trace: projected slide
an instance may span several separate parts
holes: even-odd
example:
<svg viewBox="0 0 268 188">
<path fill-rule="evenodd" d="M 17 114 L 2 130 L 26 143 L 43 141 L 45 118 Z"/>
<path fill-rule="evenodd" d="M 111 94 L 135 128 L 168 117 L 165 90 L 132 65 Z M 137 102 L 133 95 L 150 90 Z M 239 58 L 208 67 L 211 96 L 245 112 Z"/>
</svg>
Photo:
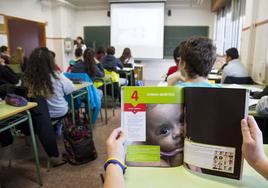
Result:
<svg viewBox="0 0 268 188">
<path fill-rule="evenodd" d="M 122 52 L 125 47 L 129 47 L 132 51 L 133 57 L 136 58 L 163 58 L 163 48 L 164 14 L 164 3 L 125 3 L 121 4 L 111 4 L 111 45 L 116 47 L 116 56 L 120 56 Z"/>
</svg>

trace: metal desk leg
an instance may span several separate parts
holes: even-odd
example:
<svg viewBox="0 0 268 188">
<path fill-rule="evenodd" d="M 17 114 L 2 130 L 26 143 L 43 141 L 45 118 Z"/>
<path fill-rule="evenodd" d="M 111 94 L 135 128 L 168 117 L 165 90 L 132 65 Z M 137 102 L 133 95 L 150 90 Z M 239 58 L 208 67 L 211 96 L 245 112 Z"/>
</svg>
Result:
<svg viewBox="0 0 268 188">
<path fill-rule="evenodd" d="M 87 99 L 86 99 L 88 107 L 88 112 L 89 120 L 89 124 L 90 128 L 93 128 L 92 121 L 91 107 L 90 104 L 90 97 L 88 87 L 86 88 L 87 92 L 87 96 L 86 94 Z"/>
<path fill-rule="evenodd" d="M 115 106 L 114 93 L 114 87 L 113 82 L 111 82 L 112 92 L 112 104 L 113 112 L 113 116 L 115 116 Z"/>
<path fill-rule="evenodd" d="M 36 138 L 35 140 L 35 135 L 33 127 L 31 115 L 29 111 L 27 109 L 26 113 L 27 112 L 28 119 L 30 132 L 31 134 L 31 136 L 33 147 L 36 163 L 36 169 L 38 181 L 39 185 L 42 186 L 42 182 L 40 172 L 40 164 L 39 157 L 37 149 Z"/>
<path fill-rule="evenodd" d="M 71 94 L 71 105 L 72 119 L 73 125 L 75 125 L 75 113 L 74 100 L 73 94 Z"/>
<path fill-rule="evenodd" d="M 105 124 L 109 123 L 108 122 L 107 113 L 107 85 L 108 84 L 104 83 L 104 101 L 105 115 Z"/>
</svg>

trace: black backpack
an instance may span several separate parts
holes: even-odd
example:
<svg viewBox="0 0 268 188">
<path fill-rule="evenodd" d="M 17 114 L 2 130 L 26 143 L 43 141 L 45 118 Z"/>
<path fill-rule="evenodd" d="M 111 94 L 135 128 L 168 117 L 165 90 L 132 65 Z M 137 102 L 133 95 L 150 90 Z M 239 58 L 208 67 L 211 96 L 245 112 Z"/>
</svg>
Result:
<svg viewBox="0 0 268 188">
<path fill-rule="evenodd" d="M 84 123 L 87 121 L 81 122 L 77 122 L 76 124 L 78 125 L 73 125 L 71 120 L 67 118 L 65 118 L 69 120 L 65 121 L 65 124 L 63 132 L 63 136 L 66 153 L 66 157 L 67 161 L 71 164 L 76 165 L 84 164 L 96 159 L 97 158 L 97 154 L 94 143 L 92 134 L 92 130 L 88 127 L 87 123 Z"/>
</svg>

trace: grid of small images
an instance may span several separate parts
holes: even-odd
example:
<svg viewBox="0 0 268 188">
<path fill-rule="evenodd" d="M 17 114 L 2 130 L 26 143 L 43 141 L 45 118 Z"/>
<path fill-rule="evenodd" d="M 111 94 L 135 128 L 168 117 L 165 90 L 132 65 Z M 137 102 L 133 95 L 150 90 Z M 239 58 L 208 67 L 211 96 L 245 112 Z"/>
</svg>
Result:
<svg viewBox="0 0 268 188">
<path fill-rule="evenodd" d="M 233 173 L 234 171 L 234 161 L 235 153 L 233 152 L 219 151 L 215 150 L 214 152 L 213 165 L 213 169 L 219 171 L 230 173 Z"/>
</svg>

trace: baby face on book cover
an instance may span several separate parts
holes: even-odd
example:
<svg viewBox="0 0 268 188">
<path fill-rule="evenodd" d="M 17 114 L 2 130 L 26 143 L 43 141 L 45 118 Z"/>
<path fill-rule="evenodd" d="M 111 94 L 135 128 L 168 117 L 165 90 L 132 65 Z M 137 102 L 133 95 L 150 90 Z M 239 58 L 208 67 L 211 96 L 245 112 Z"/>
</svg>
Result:
<svg viewBox="0 0 268 188">
<path fill-rule="evenodd" d="M 182 164 L 183 160 L 183 153 L 184 128 L 183 124 L 184 120 L 183 111 L 183 106 L 178 104 L 148 104 L 146 112 L 146 144 L 155 145 L 159 145 L 161 153 L 161 162 L 160 166 L 178 166 Z"/>
</svg>

